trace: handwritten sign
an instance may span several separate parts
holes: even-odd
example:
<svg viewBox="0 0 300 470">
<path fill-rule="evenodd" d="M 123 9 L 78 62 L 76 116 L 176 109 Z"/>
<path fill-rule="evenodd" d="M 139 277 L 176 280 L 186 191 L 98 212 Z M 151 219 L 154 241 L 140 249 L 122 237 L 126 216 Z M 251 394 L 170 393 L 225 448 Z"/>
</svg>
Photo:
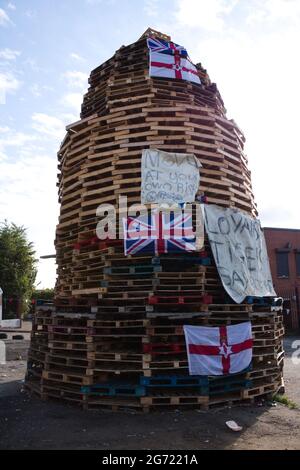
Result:
<svg viewBox="0 0 300 470">
<path fill-rule="evenodd" d="M 228 293 L 235 302 L 240 303 L 244 300 L 246 296 L 255 296 L 259 297 L 268 296 L 276 296 L 273 286 L 266 246 L 264 235 L 259 220 L 250 217 L 240 211 L 229 208 L 223 208 L 213 205 L 203 205 L 204 219 L 206 229 L 216 265 L 224 287 Z"/>
<path fill-rule="evenodd" d="M 143 150 L 142 159 L 142 176 L 141 201 L 143 204 L 152 203 L 161 203 L 174 204 L 186 202 L 193 202 L 199 187 L 200 177 L 200 171 L 201 164 L 193 154 L 188 154 L 170 153 L 152 149 Z"/>
</svg>

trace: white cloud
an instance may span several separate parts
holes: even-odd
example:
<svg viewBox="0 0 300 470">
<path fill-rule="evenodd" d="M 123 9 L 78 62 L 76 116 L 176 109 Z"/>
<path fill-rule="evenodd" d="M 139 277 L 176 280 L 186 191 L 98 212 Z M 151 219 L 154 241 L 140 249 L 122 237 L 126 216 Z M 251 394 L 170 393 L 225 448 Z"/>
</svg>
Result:
<svg viewBox="0 0 300 470">
<path fill-rule="evenodd" d="M 55 226 L 57 222 L 58 210 L 56 188 L 56 158 L 37 150 L 30 156 L 19 156 L 15 160 L 10 159 L 1 163 L 0 182 L 0 220 L 8 219 L 7 220 L 26 227 L 29 240 L 33 242 L 37 253 L 37 257 L 54 252 Z M 49 287 L 54 286 L 55 278 L 55 266 L 53 262 L 44 262 L 40 261 L 38 267 L 38 275 L 37 282 L 41 282 L 40 287 Z"/>
<path fill-rule="evenodd" d="M 11 22 L 9 17 L 5 11 L 1 8 L 0 9 L 0 25 L 6 25 Z"/>
<path fill-rule="evenodd" d="M 6 219 L 19 225 L 23 225 L 28 228 L 28 238 L 33 241 L 38 256 L 55 252 L 53 241 L 55 237 L 55 227 L 57 222 L 58 210 L 56 187 L 56 174 L 57 170 L 56 151 L 52 151 L 48 143 L 46 148 L 43 136 L 18 131 L 5 125 L 0 128 L 0 160 L 1 164 L 0 179 L 0 221 Z M 55 266 L 53 261 L 45 262 L 39 261 L 37 282 L 42 281 L 41 287 L 53 286 L 55 281 Z"/>
<path fill-rule="evenodd" d="M 73 108 L 73 110 L 79 113 L 80 112 L 80 108 L 83 100 L 83 97 L 81 93 L 67 93 L 62 97 L 61 102 L 64 106 L 71 108 Z"/>
<path fill-rule="evenodd" d="M 8 9 L 12 10 L 16 10 L 16 8 L 15 4 L 14 4 L 10 2 L 9 2 L 7 6 Z"/>
<path fill-rule="evenodd" d="M 299 0 L 254 0 L 254 5 L 252 4 L 249 9 L 249 14 L 247 18 L 247 23 L 252 24 L 263 22 L 267 24 L 269 23 L 280 22 L 289 21 L 290 25 L 294 25 L 298 23 L 300 18 L 300 4 Z"/>
<path fill-rule="evenodd" d="M 9 60 L 15 60 L 17 56 L 21 55 L 20 54 L 20 51 L 14 50 L 7 48 L 0 50 L 0 59 Z"/>
<path fill-rule="evenodd" d="M 3 72 L 5 73 L 0 72 L 0 104 L 5 104 L 6 98 L 6 94 L 8 93 L 12 93 L 19 89 L 21 85 L 21 82 L 10 72 Z"/>
<path fill-rule="evenodd" d="M 0 129 L 0 161 L 8 161 L 12 155 L 16 152 L 20 154 L 24 155 L 33 151 L 33 145 L 36 149 L 38 139 L 35 135 L 17 131 L 12 129 L 8 126 L 2 126 Z"/>
<path fill-rule="evenodd" d="M 38 72 L 37 73 L 42 71 L 42 69 L 37 63 L 35 59 L 31 58 L 27 58 L 23 63 L 25 64 L 23 65 L 28 65 L 34 72 Z"/>
<path fill-rule="evenodd" d="M 71 91 L 64 94 L 61 99 L 61 103 L 63 106 L 71 109 L 77 113 L 79 113 L 83 99 L 83 95 L 87 88 L 88 82 L 87 84 L 88 75 L 82 72 L 78 71 L 66 71 L 62 76 L 70 90 Z M 74 91 L 75 89 L 80 90 L 80 92 Z"/>
<path fill-rule="evenodd" d="M 62 112 L 61 117 L 64 121 L 65 122 L 69 124 L 74 122 L 78 120 L 78 115 L 70 112 L 71 113 L 63 113 Z"/>
<path fill-rule="evenodd" d="M 147 15 L 151 17 L 155 17 L 158 16 L 159 8 L 159 4 L 158 0 L 145 0 L 144 6 L 144 10 Z"/>
<path fill-rule="evenodd" d="M 239 0 L 178 0 L 176 9 L 175 17 L 179 24 L 183 26 L 201 28 L 210 31 L 219 31 L 223 29 L 224 23 L 224 16 L 229 15 L 237 4 Z"/>
<path fill-rule="evenodd" d="M 27 10 L 26 12 L 25 10 L 25 15 L 30 19 L 35 19 L 37 15 L 37 12 L 34 10 Z"/>
<path fill-rule="evenodd" d="M 83 90 L 87 87 L 88 75 L 88 74 L 78 71 L 68 71 L 63 74 L 63 78 L 66 79 L 68 86 L 72 88 L 78 88 L 82 90 Z"/>
<path fill-rule="evenodd" d="M 38 84 L 33 84 L 30 88 L 31 93 L 36 97 L 40 97 L 42 95 L 40 87 Z"/>
<path fill-rule="evenodd" d="M 78 54 L 74 52 L 73 52 L 71 53 L 70 54 L 70 58 L 74 59 L 75 60 L 81 62 L 86 60 Z"/>
<path fill-rule="evenodd" d="M 21 83 L 11 72 L 4 73 L 0 72 L 0 90 L 10 91 L 14 91 L 18 89 L 20 87 Z"/>
<path fill-rule="evenodd" d="M 41 96 L 42 96 L 43 92 L 46 91 L 52 91 L 54 90 L 53 87 L 46 85 L 40 85 L 36 83 L 32 85 L 31 85 L 29 89 L 33 96 L 37 98 Z"/>
<path fill-rule="evenodd" d="M 0 150 L 4 150 L 8 147 L 21 147 L 25 145 L 23 144 L 28 144 L 28 142 L 35 141 L 37 140 L 36 136 L 35 136 L 31 134 L 27 134 L 22 132 L 13 131 L 7 126 L 5 126 L 0 128 L 1 133 L 6 135 L 3 135 L 5 136 L 0 138 Z"/>
<path fill-rule="evenodd" d="M 51 137 L 59 138 L 63 139 L 65 131 L 65 124 L 58 117 L 50 116 L 44 113 L 34 113 L 32 117 L 33 125 L 32 123 L 32 128 L 38 132 Z"/>
</svg>

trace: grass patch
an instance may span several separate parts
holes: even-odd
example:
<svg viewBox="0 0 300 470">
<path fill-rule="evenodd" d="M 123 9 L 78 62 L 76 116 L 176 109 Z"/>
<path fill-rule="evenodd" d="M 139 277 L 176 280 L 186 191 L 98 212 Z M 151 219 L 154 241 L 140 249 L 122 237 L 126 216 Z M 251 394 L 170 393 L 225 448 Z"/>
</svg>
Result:
<svg viewBox="0 0 300 470">
<path fill-rule="evenodd" d="M 273 398 L 274 401 L 277 402 L 278 402 L 286 406 L 290 409 L 297 409 L 298 407 L 298 405 L 294 402 L 291 400 L 285 395 L 276 394 Z"/>
</svg>

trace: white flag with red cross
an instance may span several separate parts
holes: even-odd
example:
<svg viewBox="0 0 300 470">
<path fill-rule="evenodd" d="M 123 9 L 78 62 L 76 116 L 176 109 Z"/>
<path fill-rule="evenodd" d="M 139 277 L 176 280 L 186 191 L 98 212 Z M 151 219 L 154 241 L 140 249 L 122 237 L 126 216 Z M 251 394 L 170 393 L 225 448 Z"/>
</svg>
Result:
<svg viewBox="0 0 300 470">
<path fill-rule="evenodd" d="M 151 51 L 150 54 L 150 76 L 165 78 L 179 79 L 194 82 L 199 84 L 201 83 L 197 69 L 190 61 L 188 58 L 181 57 L 179 54 L 170 55 Z"/>
<path fill-rule="evenodd" d="M 184 326 L 185 339 L 188 357 L 190 375 L 219 375 L 232 374 L 240 372 L 247 368 L 250 364 L 252 359 L 252 352 L 253 344 L 251 326 L 251 322 L 245 322 L 235 325 L 217 327 L 201 327 L 188 325 Z"/>
</svg>

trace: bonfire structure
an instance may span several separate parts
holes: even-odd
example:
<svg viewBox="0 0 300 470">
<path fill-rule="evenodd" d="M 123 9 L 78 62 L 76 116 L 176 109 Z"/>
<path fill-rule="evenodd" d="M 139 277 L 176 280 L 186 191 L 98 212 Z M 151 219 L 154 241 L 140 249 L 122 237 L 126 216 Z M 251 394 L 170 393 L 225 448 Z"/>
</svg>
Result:
<svg viewBox="0 0 300 470">
<path fill-rule="evenodd" d="M 26 380 L 27 388 L 45 398 L 57 398 L 80 404 L 85 408 L 102 407 L 133 407 L 145 410 L 161 406 L 190 406 L 208 408 L 216 404 L 238 402 L 276 393 L 282 386 L 283 348 L 282 306 L 273 289 L 264 252 L 265 246 L 251 187 L 251 176 L 243 149 L 245 140 L 242 132 L 234 121 L 228 119 L 219 91 L 201 64 L 193 65 L 184 48 L 172 42 L 170 37 L 149 29 L 133 44 L 121 47 L 111 58 L 91 72 L 88 91 L 84 96 L 80 120 L 70 125 L 58 153 L 59 167 L 58 183 L 60 214 L 56 232 L 57 285 L 54 305 L 38 302 L 34 320 Z M 193 227 L 200 207 L 205 215 L 204 243 L 190 239 L 164 240 L 162 227 L 148 242 L 129 239 L 128 219 L 120 202 L 120 196 L 127 197 L 127 205 L 152 204 L 153 219 L 163 212 L 181 211 L 190 201 Z M 147 163 L 177 162 L 193 158 L 200 182 L 192 199 L 172 193 L 173 183 L 161 190 L 153 168 L 150 179 L 146 179 Z M 109 212 L 109 207 L 115 207 L 115 218 L 125 220 L 123 229 L 118 226 L 114 235 L 102 240 L 97 229 Z M 130 220 L 134 229 L 142 224 L 138 214 Z M 161 203 L 170 198 L 175 204 L 163 209 Z M 107 212 L 96 211 L 108 203 Z M 151 214 L 147 224 L 154 226 Z M 166 174 L 172 179 L 175 172 Z M 120 238 L 122 230 L 126 240 Z"/>
</svg>

